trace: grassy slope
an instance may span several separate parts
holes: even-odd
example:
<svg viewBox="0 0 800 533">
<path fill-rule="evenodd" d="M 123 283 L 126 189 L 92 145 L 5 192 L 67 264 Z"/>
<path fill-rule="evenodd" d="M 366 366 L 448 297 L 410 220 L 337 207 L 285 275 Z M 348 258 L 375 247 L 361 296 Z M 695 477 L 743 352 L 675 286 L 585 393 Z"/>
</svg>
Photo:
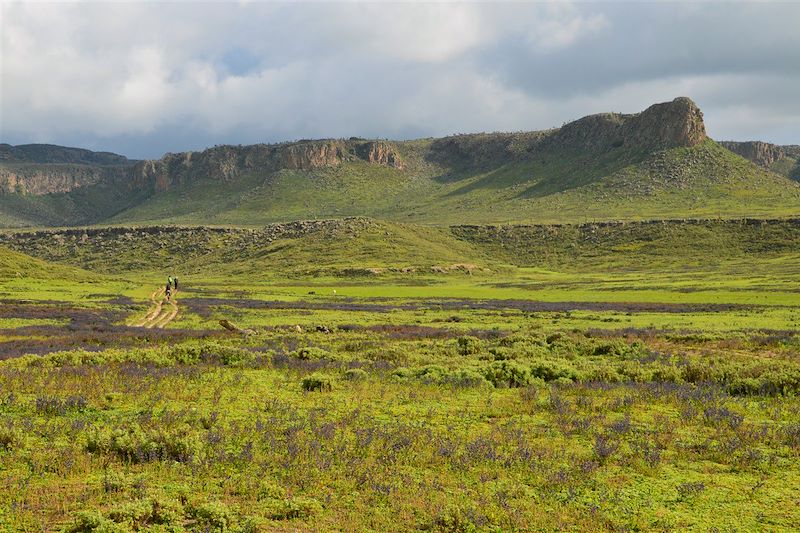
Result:
<svg viewBox="0 0 800 533">
<path fill-rule="evenodd" d="M 394 220 L 440 224 L 467 223 L 539 222 L 543 223 L 692 217 L 785 216 L 800 213 L 800 183 L 760 168 L 709 140 L 695 148 L 680 148 L 648 155 L 622 151 L 597 158 L 575 153 L 547 153 L 530 160 L 481 169 L 454 169 L 433 165 L 419 158 L 420 145 L 401 145 L 409 167 L 401 171 L 359 162 L 312 171 L 284 171 L 271 175 L 248 175 L 232 186 L 225 187 L 205 181 L 179 191 L 155 197 L 111 219 L 114 223 L 153 222 L 253 225 L 279 221 L 338 216 L 364 215 Z"/>
<path fill-rule="evenodd" d="M 796 181 L 800 181 L 800 158 L 790 157 L 784 157 L 775 162 L 769 169 L 774 172 L 788 177 Z"/>
<path fill-rule="evenodd" d="M 43 280 L 54 279 L 78 281 L 90 278 L 93 274 L 71 266 L 51 263 L 25 254 L 10 250 L 0 245 L 0 281 L 8 281 L 14 279 L 36 279 Z"/>
<path fill-rule="evenodd" d="M 327 227 L 298 233 L 239 230 L 219 232 L 195 228 L 134 232 L 118 231 L 112 237 L 92 237 L 84 242 L 78 234 L 64 238 L 57 233 L 19 234 L 10 243 L 15 249 L 46 259 L 102 272 L 163 272 L 167 270 L 199 276 L 263 279 L 286 276 L 367 274 L 369 269 L 400 270 L 410 267 L 429 274 L 432 267 L 467 263 L 498 271 L 510 266 L 567 272 L 641 272 L 656 269 L 693 272 L 731 271 L 763 265 L 763 271 L 778 273 L 797 259 L 800 246 L 800 227 L 795 220 L 754 223 L 719 221 L 567 226 L 456 227 L 451 230 L 362 219 L 333 220 Z"/>
<path fill-rule="evenodd" d="M 458 240 L 445 229 L 390 223 L 359 218 L 342 220 L 322 229 L 309 229 L 300 234 L 285 231 L 268 234 L 246 230 L 215 232 L 201 228 L 179 229 L 164 228 L 158 231 L 135 233 L 120 232 L 83 240 L 79 234 L 63 235 L 56 232 L 36 235 L 20 233 L 10 239 L 10 245 L 16 249 L 46 259 L 106 273 L 142 271 L 161 272 L 172 269 L 185 273 L 204 273 L 211 276 L 225 274 L 246 274 L 248 278 L 290 274 L 294 275 L 327 273 L 338 274 L 348 271 L 360 271 L 365 274 L 366 269 L 394 269 L 413 268 L 430 270 L 434 266 L 450 267 L 455 264 L 468 263 L 481 267 L 491 263 L 480 249 L 463 240 Z"/>
<path fill-rule="evenodd" d="M 800 224 L 796 221 L 755 222 L 751 221 L 710 220 L 702 222 L 642 223 L 603 225 L 453 227 L 455 235 L 482 248 L 493 257 L 502 259 L 521 266 L 545 266 L 555 268 L 590 268 L 600 262 L 622 269 L 639 267 L 646 269 L 656 266 L 701 266 L 709 268 L 728 262 L 751 259 L 790 256 L 797 255 L 797 243 L 800 238 Z"/>
<path fill-rule="evenodd" d="M 131 193 L 121 184 L 111 183 L 77 189 L 68 193 L 41 195 L 0 194 L 0 227 L 53 226 L 85 225 L 100 222 L 145 200 L 149 193 L 145 191 Z"/>
<path fill-rule="evenodd" d="M 337 232 L 320 232 L 294 239 L 281 240 L 263 248 L 246 252 L 243 259 L 222 268 L 246 274 L 280 271 L 299 274 L 340 273 L 366 273 L 370 270 L 377 272 L 387 269 L 424 269 L 435 266 L 448 267 L 459 264 L 486 264 L 486 258 L 480 250 L 468 243 L 456 240 L 444 230 L 379 222 L 375 222 L 353 233 Z"/>
</svg>

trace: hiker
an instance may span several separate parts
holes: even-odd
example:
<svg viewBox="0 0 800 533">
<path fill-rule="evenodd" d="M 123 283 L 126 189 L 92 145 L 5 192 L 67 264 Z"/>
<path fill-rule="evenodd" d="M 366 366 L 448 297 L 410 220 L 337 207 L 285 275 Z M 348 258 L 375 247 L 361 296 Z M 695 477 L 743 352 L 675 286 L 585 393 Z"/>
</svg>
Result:
<svg viewBox="0 0 800 533">
<path fill-rule="evenodd" d="M 169 301 L 171 297 L 171 285 L 172 284 L 168 283 L 165 290 L 166 298 Z"/>
<path fill-rule="evenodd" d="M 179 278 L 175 277 L 173 279 L 173 286 L 176 292 L 178 289 L 178 279 Z"/>
<path fill-rule="evenodd" d="M 170 287 L 174 286 L 173 285 L 173 277 L 171 276 L 168 277 L 168 282 L 167 286 Z"/>
</svg>

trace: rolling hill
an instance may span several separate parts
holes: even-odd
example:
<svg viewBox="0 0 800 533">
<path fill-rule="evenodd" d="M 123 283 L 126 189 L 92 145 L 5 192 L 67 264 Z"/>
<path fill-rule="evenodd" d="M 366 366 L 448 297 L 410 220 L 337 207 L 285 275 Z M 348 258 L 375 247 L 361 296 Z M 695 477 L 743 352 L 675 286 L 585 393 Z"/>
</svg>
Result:
<svg viewBox="0 0 800 533">
<path fill-rule="evenodd" d="M 27 272 L 29 263 L 36 272 L 47 273 L 53 263 L 86 269 L 101 274 L 145 272 L 177 272 L 190 278 L 222 278 L 254 280 L 273 277 L 362 276 L 460 275 L 502 271 L 510 266 L 562 270 L 601 270 L 612 267 L 618 271 L 644 271 L 661 268 L 677 273 L 704 272 L 725 265 L 752 272 L 756 264 L 767 265 L 777 274 L 785 267 L 794 272 L 799 257 L 800 218 L 773 220 L 762 219 L 617 222 L 551 225 L 460 225 L 444 228 L 382 221 L 361 217 L 350 218 L 271 224 L 259 228 L 187 227 L 157 226 L 5 231 L 0 232 L 0 273 Z"/>
<path fill-rule="evenodd" d="M 765 164 L 735 143 L 720 144 L 707 137 L 701 111 L 689 98 L 678 98 L 632 115 L 606 113 L 589 116 L 555 129 L 536 132 L 473 134 L 408 141 L 367 140 L 358 138 L 305 141 L 268 145 L 219 146 L 195 153 L 168 154 L 156 161 L 133 161 L 111 154 L 95 154 L 75 149 L 8 147 L 0 149 L 0 226 L 62 226 L 96 224 L 207 224 L 252 226 L 296 220 L 354 216 L 439 225 L 479 223 L 545 223 L 680 218 L 793 216 L 800 213 L 800 182 L 794 180 L 796 157 L 793 147 L 780 147 L 785 155 Z"/>
<path fill-rule="evenodd" d="M 29 281 L 33 279 L 42 280 L 56 279 L 65 280 L 82 280 L 91 279 L 96 276 L 79 268 L 67 265 L 57 264 L 0 246 L 0 282 L 16 279 Z"/>
<path fill-rule="evenodd" d="M 389 272 L 401 273 L 465 271 L 481 269 L 494 261 L 467 240 L 457 238 L 446 228 L 436 228 L 379 221 L 360 217 L 332 220 L 300 221 L 286 224 L 272 224 L 257 229 L 208 227 L 115 227 L 37 231 L 0 232 L 0 247 L 7 246 L 17 253 L 25 253 L 45 260 L 105 273 L 176 270 L 187 274 L 224 275 L 236 279 L 237 274 L 247 274 L 247 279 L 273 273 L 296 275 L 374 275 Z"/>
</svg>

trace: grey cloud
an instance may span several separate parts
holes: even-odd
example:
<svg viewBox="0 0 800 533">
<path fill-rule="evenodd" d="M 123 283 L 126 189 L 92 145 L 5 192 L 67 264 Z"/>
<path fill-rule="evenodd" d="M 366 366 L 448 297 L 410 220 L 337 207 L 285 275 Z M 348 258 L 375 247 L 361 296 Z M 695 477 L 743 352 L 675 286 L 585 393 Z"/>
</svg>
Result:
<svg viewBox="0 0 800 533">
<path fill-rule="evenodd" d="M 784 4 L 357 4 L 75 4 L 42 6 L 4 3 L 2 7 L 2 92 L 0 96 L 0 139 L 4 142 L 50 142 L 116 151 L 134 157 L 158 157 L 163 153 L 225 143 L 270 142 L 300 138 L 355 135 L 406 138 L 472 131 L 543 129 L 586 114 L 605 110 L 631 112 L 681 94 L 694 97 L 705 111 L 709 130 L 716 138 L 757 138 L 782 143 L 800 143 L 800 31 L 800 5 Z"/>
</svg>

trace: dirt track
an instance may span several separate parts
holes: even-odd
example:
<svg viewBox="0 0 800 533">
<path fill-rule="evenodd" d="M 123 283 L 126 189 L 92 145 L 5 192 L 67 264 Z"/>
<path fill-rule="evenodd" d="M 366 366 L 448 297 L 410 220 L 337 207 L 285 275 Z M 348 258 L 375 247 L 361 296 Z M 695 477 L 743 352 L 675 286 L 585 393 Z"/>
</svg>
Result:
<svg viewBox="0 0 800 533">
<path fill-rule="evenodd" d="M 167 300 L 165 297 L 165 291 L 163 288 L 155 291 L 149 296 L 152 304 L 147 313 L 144 317 L 133 324 L 134 327 L 155 328 L 161 329 L 174 319 L 177 315 L 179 311 L 176 299 L 177 290 L 173 292 L 171 299 Z"/>
</svg>

